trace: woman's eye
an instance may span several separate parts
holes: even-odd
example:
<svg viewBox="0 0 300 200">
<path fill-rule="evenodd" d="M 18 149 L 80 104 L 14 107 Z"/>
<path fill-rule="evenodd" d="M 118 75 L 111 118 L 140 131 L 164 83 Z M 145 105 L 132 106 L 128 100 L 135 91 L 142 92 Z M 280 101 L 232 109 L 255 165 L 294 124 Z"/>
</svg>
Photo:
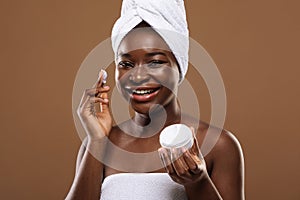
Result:
<svg viewBox="0 0 300 200">
<path fill-rule="evenodd" d="M 125 61 L 127 62 L 122 61 L 120 62 L 119 63 L 119 67 L 122 68 L 130 68 L 134 67 L 134 64 L 130 62 Z"/>
<path fill-rule="evenodd" d="M 158 60 L 152 60 L 149 64 L 149 66 L 153 66 L 153 67 L 157 66 L 157 67 L 161 65 L 166 63 L 166 61 Z"/>
</svg>

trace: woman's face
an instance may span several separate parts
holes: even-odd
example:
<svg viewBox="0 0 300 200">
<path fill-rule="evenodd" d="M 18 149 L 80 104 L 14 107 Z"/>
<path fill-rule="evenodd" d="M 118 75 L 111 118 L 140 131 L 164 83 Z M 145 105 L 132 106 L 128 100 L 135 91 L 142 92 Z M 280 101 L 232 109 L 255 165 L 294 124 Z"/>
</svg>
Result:
<svg viewBox="0 0 300 200">
<path fill-rule="evenodd" d="M 179 79 L 179 73 L 176 59 L 163 39 L 151 28 L 147 27 L 148 28 L 137 28 L 132 30 L 122 41 L 119 47 L 116 62 L 116 82 L 118 87 L 125 99 L 129 101 L 133 109 L 137 112 L 145 114 L 149 112 L 149 110 L 154 104 L 158 104 L 162 106 L 168 105 L 176 97 Z"/>
</svg>

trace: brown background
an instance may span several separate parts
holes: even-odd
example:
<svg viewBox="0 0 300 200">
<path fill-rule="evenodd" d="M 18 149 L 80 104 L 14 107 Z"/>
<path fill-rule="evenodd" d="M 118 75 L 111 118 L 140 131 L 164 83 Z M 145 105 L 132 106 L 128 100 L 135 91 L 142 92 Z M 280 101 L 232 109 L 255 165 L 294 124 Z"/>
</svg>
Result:
<svg viewBox="0 0 300 200">
<path fill-rule="evenodd" d="M 76 73 L 86 55 L 100 42 L 110 36 L 111 26 L 118 16 L 121 4 L 121 0 L 105 1 L 93 0 L 89 1 L 77 0 L 70 1 L 50 0 L 0 1 L 1 41 L 1 116 L 1 134 L 0 157 L 1 161 L 0 182 L 0 199 L 63 199 L 71 185 L 74 174 L 75 160 L 80 141 L 75 129 L 72 114 L 72 89 Z M 300 40 L 299 5 L 298 1 L 273 0 L 263 1 L 254 0 L 250 1 L 188 0 L 186 4 L 191 37 L 204 46 L 218 66 L 225 83 L 228 103 L 228 109 L 225 128 L 233 131 L 241 143 L 245 154 L 246 174 L 246 199 L 271 199 L 276 200 L 287 199 L 292 200 L 300 199 L 299 181 L 300 177 L 300 141 L 299 126 L 300 96 L 299 89 L 300 81 L 298 77 L 300 70 L 299 52 Z M 209 108 L 203 108 L 203 119 L 209 119 Z M 188 77 L 193 78 L 190 72 Z"/>
</svg>

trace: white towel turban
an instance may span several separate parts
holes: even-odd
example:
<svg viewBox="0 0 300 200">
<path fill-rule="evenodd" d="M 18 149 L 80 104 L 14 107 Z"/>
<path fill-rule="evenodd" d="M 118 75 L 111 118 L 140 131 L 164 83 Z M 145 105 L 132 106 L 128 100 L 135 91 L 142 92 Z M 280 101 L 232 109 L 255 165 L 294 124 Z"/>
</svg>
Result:
<svg viewBox="0 0 300 200">
<path fill-rule="evenodd" d="M 120 18 L 116 22 L 112 30 L 112 47 L 116 57 L 118 48 L 123 38 L 136 26 L 143 21 L 147 22 L 164 40 L 167 44 L 176 58 L 179 65 L 180 75 L 180 82 L 182 82 L 187 71 L 188 67 L 189 34 L 187 25 L 186 14 L 183 0 L 123 0 L 121 14 Z"/>
</svg>

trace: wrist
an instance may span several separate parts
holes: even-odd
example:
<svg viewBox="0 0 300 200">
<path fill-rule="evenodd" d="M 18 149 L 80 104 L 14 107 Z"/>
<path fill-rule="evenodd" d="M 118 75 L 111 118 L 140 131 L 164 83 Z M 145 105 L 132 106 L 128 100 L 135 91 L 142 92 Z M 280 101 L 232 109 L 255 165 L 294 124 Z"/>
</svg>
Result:
<svg viewBox="0 0 300 200">
<path fill-rule="evenodd" d="M 87 144 L 92 145 L 97 145 L 101 144 L 106 143 L 108 139 L 105 135 L 97 136 L 89 135 L 88 133 L 87 138 Z"/>
<path fill-rule="evenodd" d="M 193 190 L 199 188 L 200 188 L 208 184 L 209 184 L 210 180 L 210 177 L 207 175 L 203 175 L 201 178 L 196 181 L 189 183 L 185 184 L 184 187 L 189 190 Z"/>
<path fill-rule="evenodd" d="M 213 183 L 210 177 L 206 174 L 199 180 L 195 182 L 188 184 L 184 186 L 189 199 L 191 200 L 196 199 L 200 199 L 198 198 L 204 199 L 208 199 L 217 200 L 222 199 L 217 189 Z"/>
</svg>

